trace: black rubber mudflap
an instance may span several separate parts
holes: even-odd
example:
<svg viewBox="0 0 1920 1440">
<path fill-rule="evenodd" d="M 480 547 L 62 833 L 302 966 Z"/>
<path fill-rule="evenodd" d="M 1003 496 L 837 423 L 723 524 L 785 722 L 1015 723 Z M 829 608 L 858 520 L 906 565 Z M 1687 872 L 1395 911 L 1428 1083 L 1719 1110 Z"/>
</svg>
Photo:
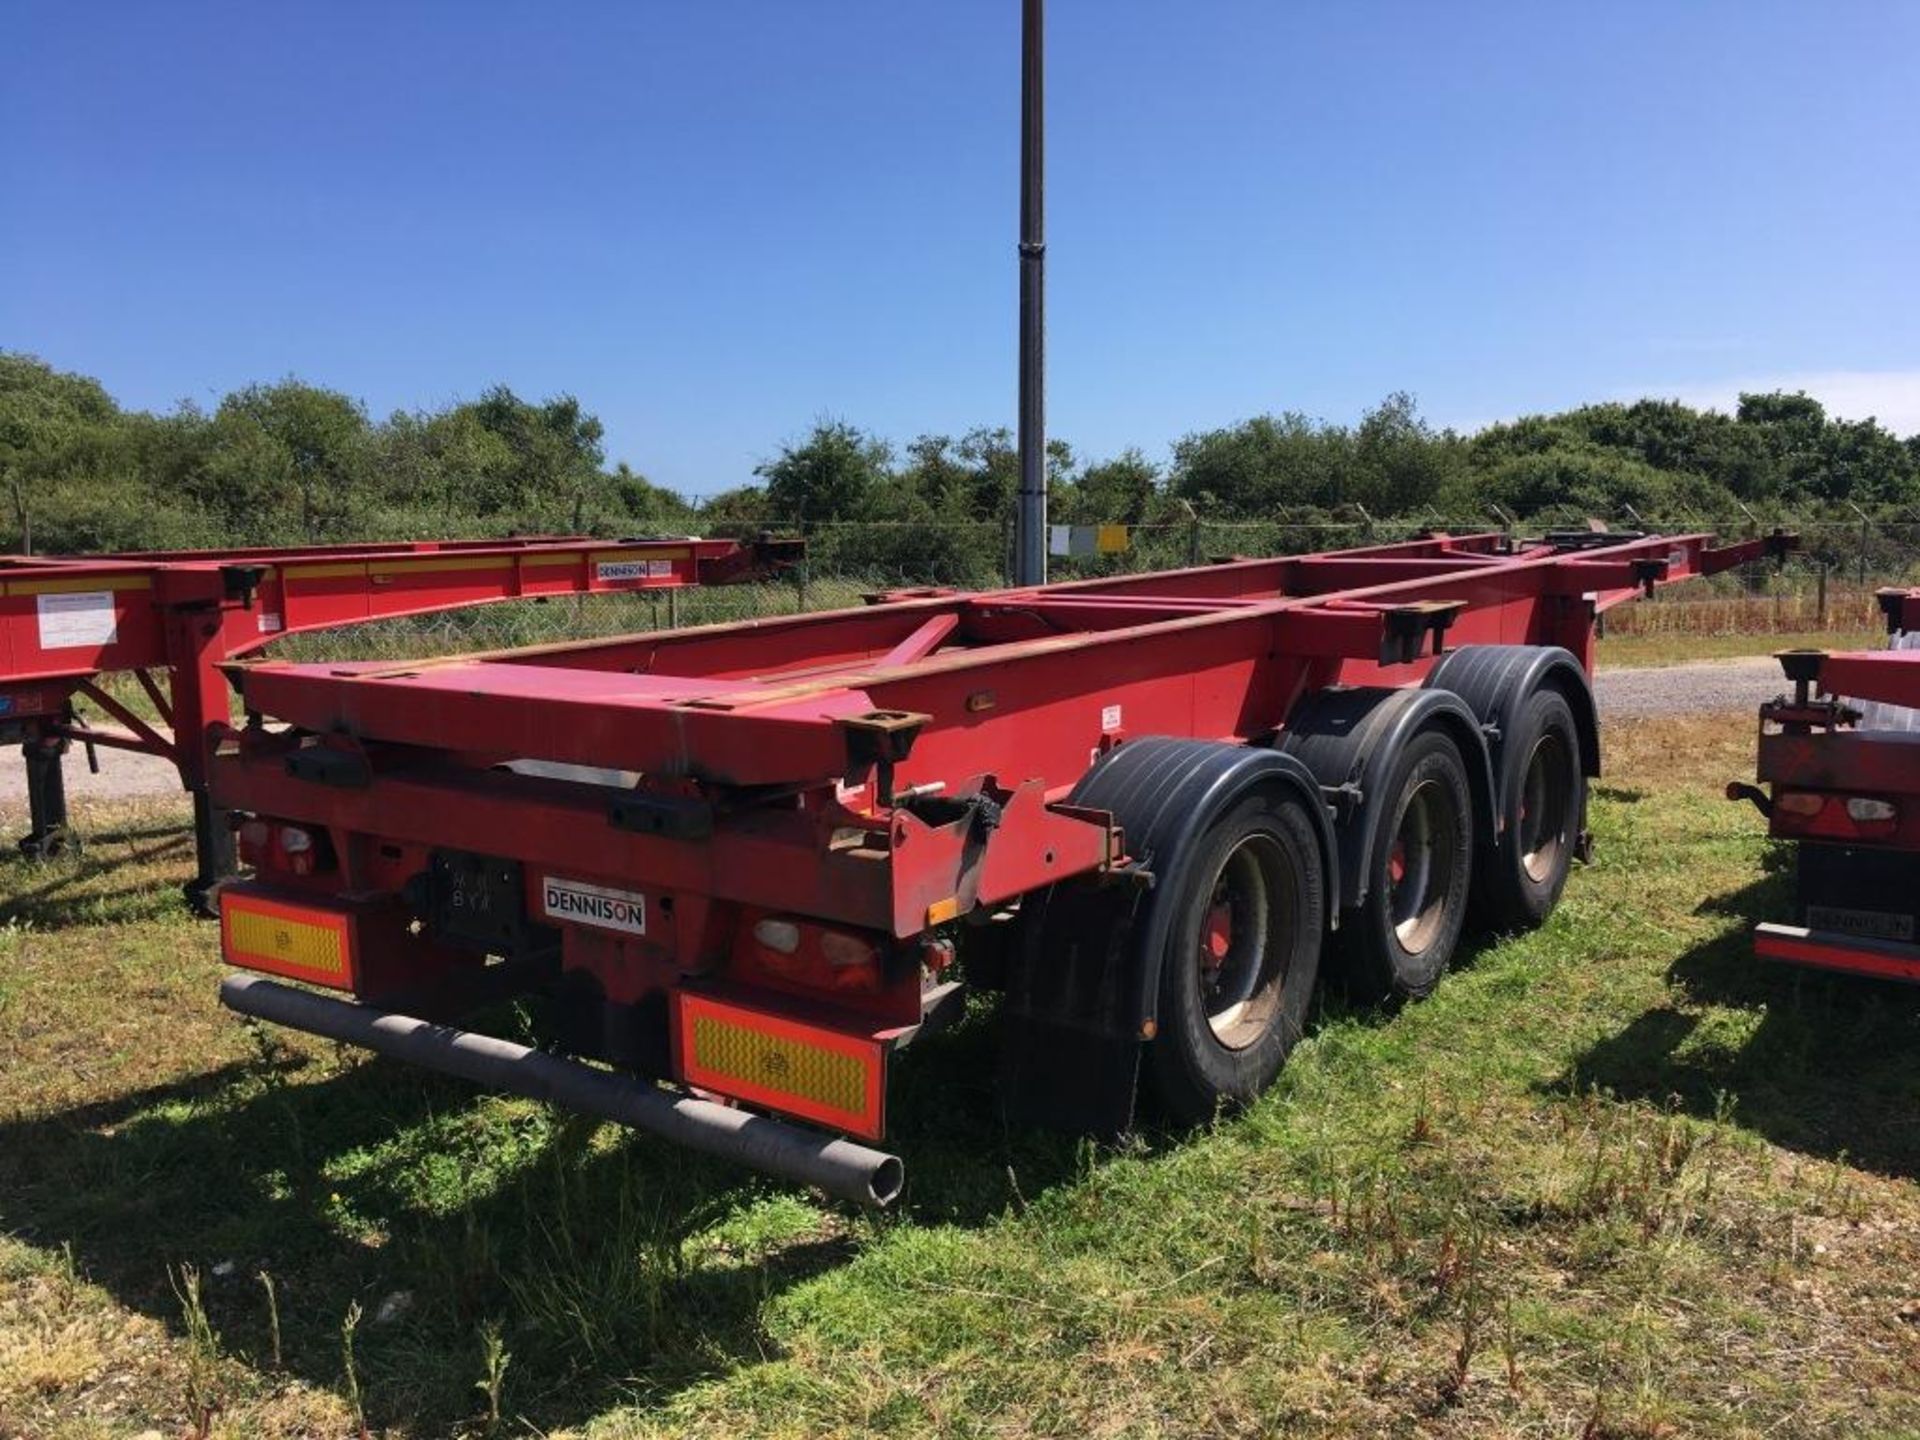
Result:
<svg viewBox="0 0 1920 1440">
<path fill-rule="evenodd" d="M 1111 812 L 1125 830 L 1127 849 L 1137 868 L 1126 875 L 1068 881 L 1024 901 L 1020 945 L 1009 968 L 1001 1088 L 1009 1120 L 1104 1136 L 1124 1133 L 1132 1126 L 1142 1054 L 1157 1001 L 1167 910 L 1155 913 L 1150 897 L 1181 890 L 1185 859 L 1207 827 L 1254 784 L 1284 784 L 1299 796 L 1319 825 L 1323 862 L 1331 884 L 1339 869 L 1332 831 L 1311 774 L 1300 761 L 1261 747 L 1145 736 L 1112 750 L 1082 778 L 1070 797 L 1074 804 Z"/>
<path fill-rule="evenodd" d="M 1591 779 L 1600 776 L 1598 715 L 1588 678 L 1573 654 L 1560 647 L 1519 645 L 1474 645 L 1448 652 L 1428 675 L 1423 688 L 1448 690 L 1460 696 L 1489 730 L 1487 738 L 1494 776 L 1500 785 L 1502 802 L 1520 757 L 1506 757 L 1504 741 L 1519 708 L 1539 686 L 1551 683 L 1561 689 L 1572 711 L 1581 743 L 1583 772 Z"/>
<path fill-rule="evenodd" d="M 1026 902 L 1037 910 L 1021 919 L 1024 954 L 1011 966 L 1003 1019 L 1000 1094 L 1009 1123 L 1105 1136 L 1121 1135 L 1132 1127 L 1142 1042 L 1129 1016 L 1134 967 L 1129 954 L 1132 909 L 1125 892 L 1091 881 L 1063 884 Z"/>
<path fill-rule="evenodd" d="M 1910 851 L 1803 841 L 1795 846 L 1796 894 L 1796 922 L 1814 929 L 1912 944 L 1920 935 L 1920 855 Z"/>
</svg>

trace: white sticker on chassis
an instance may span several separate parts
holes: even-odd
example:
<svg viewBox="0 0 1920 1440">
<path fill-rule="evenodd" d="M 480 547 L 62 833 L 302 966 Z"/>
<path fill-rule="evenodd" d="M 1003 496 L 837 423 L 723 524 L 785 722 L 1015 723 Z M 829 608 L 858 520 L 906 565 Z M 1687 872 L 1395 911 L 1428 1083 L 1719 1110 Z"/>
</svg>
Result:
<svg viewBox="0 0 1920 1440">
<path fill-rule="evenodd" d="M 117 637 L 117 618 L 112 590 L 45 593 L 37 597 L 38 646 L 43 650 L 99 647 L 113 644 Z"/>
<path fill-rule="evenodd" d="M 595 885 L 579 881 L 547 876 L 542 880 L 542 907 L 548 918 L 641 936 L 646 933 L 646 898 L 644 893 Z"/>
</svg>

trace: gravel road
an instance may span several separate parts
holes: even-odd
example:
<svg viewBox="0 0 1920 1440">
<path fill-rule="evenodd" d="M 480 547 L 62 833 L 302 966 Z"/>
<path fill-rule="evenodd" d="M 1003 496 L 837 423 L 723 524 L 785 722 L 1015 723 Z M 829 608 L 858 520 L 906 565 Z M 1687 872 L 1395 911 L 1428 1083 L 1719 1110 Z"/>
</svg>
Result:
<svg viewBox="0 0 1920 1440">
<path fill-rule="evenodd" d="M 1777 662 L 1768 657 L 1702 662 L 1659 668 L 1601 670 L 1595 687 L 1603 715 L 1649 717 L 1734 711 L 1749 712 L 1785 687 Z M 79 750 L 70 753 L 66 771 L 69 797 L 74 800 L 110 800 L 179 794 L 179 782 L 170 764 L 152 757 L 102 749 L 100 753 L 101 774 L 90 773 Z M 12 753 L 0 754 L 0 824 L 10 830 L 24 819 L 26 804 L 23 768 Z"/>
<path fill-rule="evenodd" d="M 99 748 L 100 774 L 90 773 L 84 753 L 76 748 L 69 753 L 64 773 L 69 801 L 110 800 L 182 794 L 178 775 L 170 763 L 156 757 Z M 17 747 L 7 747 L 0 751 L 0 826 L 9 829 L 24 821 L 27 811 L 24 768 Z"/>
<path fill-rule="evenodd" d="M 1655 717 L 1669 715 L 1757 711 L 1758 705 L 1788 688 L 1777 660 L 1770 656 L 1697 662 L 1665 667 L 1601 669 L 1595 679 L 1596 695 L 1603 717 Z"/>
</svg>

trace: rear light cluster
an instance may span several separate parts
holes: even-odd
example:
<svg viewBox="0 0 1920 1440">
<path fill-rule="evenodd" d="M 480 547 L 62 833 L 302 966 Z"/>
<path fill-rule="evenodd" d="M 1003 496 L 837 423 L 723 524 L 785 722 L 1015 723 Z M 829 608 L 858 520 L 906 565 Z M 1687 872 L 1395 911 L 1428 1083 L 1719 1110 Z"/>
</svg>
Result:
<svg viewBox="0 0 1920 1440">
<path fill-rule="evenodd" d="M 1774 793 L 1771 812 L 1775 827 L 1779 832 L 1844 839 L 1890 838 L 1898 828 L 1900 815 L 1897 803 L 1882 798 L 1800 790 L 1784 790 Z"/>
<path fill-rule="evenodd" d="M 273 870 L 296 875 L 308 875 L 333 868 L 332 846 L 325 832 L 254 816 L 243 821 L 237 831 L 240 860 L 257 871 Z"/>
<path fill-rule="evenodd" d="M 756 964 L 765 972 L 804 986 L 838 991 L 871 992 L 880 990 L 883 977 L 879 947 L 864 937 L 811 923 L 771 915 L 758 920 L 749 928 Z"/>
</svg>

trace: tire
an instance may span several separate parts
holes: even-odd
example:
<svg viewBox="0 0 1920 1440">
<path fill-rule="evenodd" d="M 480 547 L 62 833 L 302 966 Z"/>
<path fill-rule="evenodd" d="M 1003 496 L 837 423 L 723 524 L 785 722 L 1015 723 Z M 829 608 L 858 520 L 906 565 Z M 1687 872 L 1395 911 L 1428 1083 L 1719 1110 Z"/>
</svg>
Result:
<svg viewBox="0 0 1920 1440">
<path fill-rule="evenodd" d="M 1580 740 L 1572 707 L 1558 688 L 1544 687 L 1534 690 L 1521 705 L 1506 740 L 1509 765 L 1504 786 L 1499 843 L 1484 847 L 1476 877 L 1474 901 L 1476 916 L 1485 927 L 1499 932 L 1535 928 L 1551 914 L 1563 891 L 1584 822 L 1587 782 L 1580 760 Z"/>
<path fill-rule="evenodd" d="M 1436 987 L 1452 956 L 1465 921 L 1473 866 L 1474 833 L 1472 797 L 1465 765 L 1453 738 L 1432 728 L 1416 735 L 1402 748 L 1377 796 L 1383 807 L 1367 859 L 1366 896 L 1341 927 L 1349 983 L 1362 999 L 1424 999 Z"/>
<path fill-rule="evenodd" d="M 1180 893 L 1155 898 L 1174 907 L 1160 973 L 1159 1025 L 1148 1054 L 1152 1090 L 1168 1118 L 1183 1124 L 1204 1123 L 1223 1109 L 1251 1102 L 1271 1083 L 1302 1033 L 1317 979 L 1326 920 L 1323 866 L 1314 824 L 1297 798 L 1264 788 L 1234 804 L 1203 835 L 1182 873 Z"/>
</svg>

